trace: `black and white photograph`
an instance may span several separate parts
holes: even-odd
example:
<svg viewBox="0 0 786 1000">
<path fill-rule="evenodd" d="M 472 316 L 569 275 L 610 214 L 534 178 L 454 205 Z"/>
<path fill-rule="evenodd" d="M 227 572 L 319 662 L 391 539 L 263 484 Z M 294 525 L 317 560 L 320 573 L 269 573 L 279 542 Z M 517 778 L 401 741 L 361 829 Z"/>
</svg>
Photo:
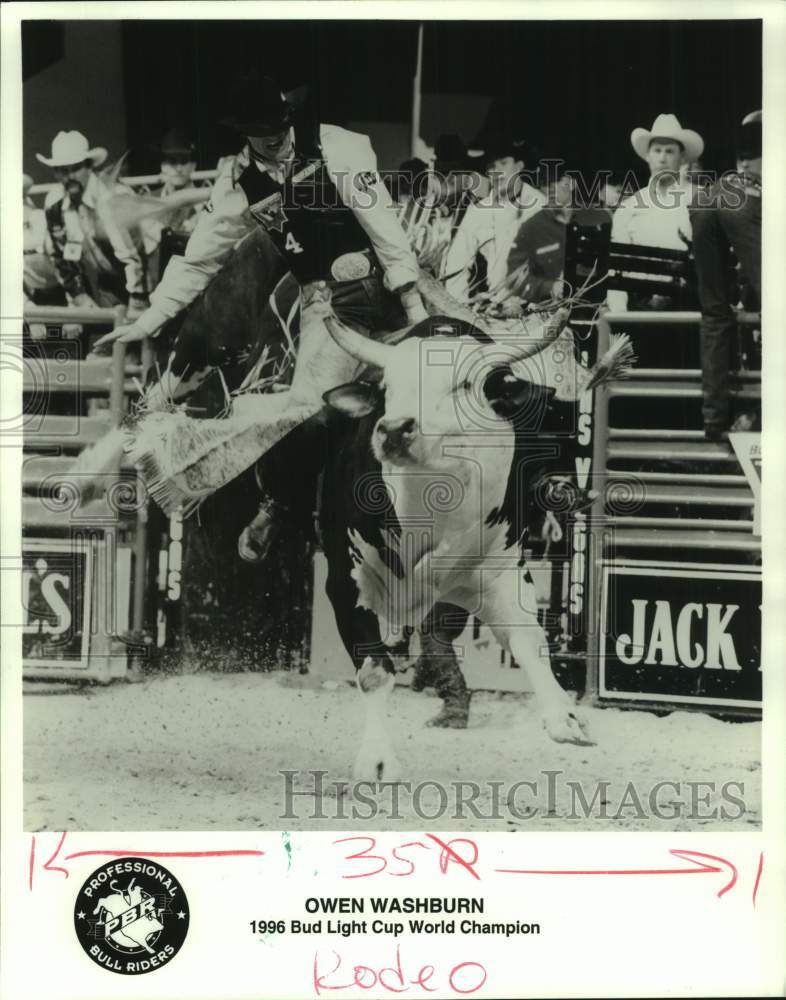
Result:
<svg viewBox="0 0 786 1000">
<path fill-rule="evenodd" d="M 783 991 L 786 566 L 782 495 L 786 351 L 783 306 L 786 6 L 775 2 L 447 2 L 25 3 L 1 5 L 0 333 L 2 890 L 2 1000 L 239 1000 L 382 997 L 779 996 Z"/>
<path fill-rule="evenodd" d="M 24 822 L 29 830 L 385 829 L 739 831 L 761 827 L 762 605 L 761 453 L 762 305 L 762 19 L 691 21 L 63 20 L 22 21 L 24 316 L 7 357 L 23 371 Z"/>
</svg>

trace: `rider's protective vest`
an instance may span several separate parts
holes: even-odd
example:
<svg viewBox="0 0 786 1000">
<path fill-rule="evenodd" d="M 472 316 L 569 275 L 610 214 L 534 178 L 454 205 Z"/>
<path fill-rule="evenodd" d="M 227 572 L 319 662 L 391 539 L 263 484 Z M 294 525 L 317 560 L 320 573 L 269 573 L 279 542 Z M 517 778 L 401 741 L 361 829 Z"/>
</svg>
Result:
<svg viewBox="0 0 786 1000">
<path fill-rule="evenodd" d="M 347 280 L 366 276 L 379 266 L 369 238 L 351 209 L 345 205 L 329 171 L 325 155 L 317 136 L 311 135 L 304 144 L 298 134 L 298 145 L 292 166 L 285 180 L 280 182 L 258 168 L 253 159 L 236 180 L 247 198 L 251 215 L 265 230 L 287 261 L 290 270 L 300 284 L 304 284 L 317 280 Z M 351 181 L 362 195 L 374 196 L 373 187 L 378 181 L 377 174 L 360 172 Z"/>
</svg>

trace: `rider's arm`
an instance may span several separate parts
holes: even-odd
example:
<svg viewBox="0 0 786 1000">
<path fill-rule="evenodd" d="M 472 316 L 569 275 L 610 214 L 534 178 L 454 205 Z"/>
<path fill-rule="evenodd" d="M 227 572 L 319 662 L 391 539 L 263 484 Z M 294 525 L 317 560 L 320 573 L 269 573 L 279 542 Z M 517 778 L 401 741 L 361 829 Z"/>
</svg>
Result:
<svg viewBox="0 0 786 1000">
<path fill-rule="evenodd" d="M 345 205 L 352 209 L 360 224 L 368 235 L 385 273 L 384 284 L 391 291 L 398 291 L 404 286 L 412 285 L 418 279 L 418 265 L 408 239 L 398 219 L 397 212 L 387 189 L 378 174 L 376 156 L 367 137 L 330 125 L 323 125 L 320 138 L 330 175 Z"/>
<path fill-rule="evenodd" d="M 135 323 L 148 334 L 155 334 L 162 325 L 191 303 L 221 269 L 237 243 L 254 229 L 255 225 L 247 210 L 247 200 L 243 190 L 233 184 L 232 163 L 227 163 L 217 179 L 209 202 L 202 212 L 186 247 L 184 255 L 171 257 L 160 283 L 151 296 L 151 306 Z"/>
</svg>

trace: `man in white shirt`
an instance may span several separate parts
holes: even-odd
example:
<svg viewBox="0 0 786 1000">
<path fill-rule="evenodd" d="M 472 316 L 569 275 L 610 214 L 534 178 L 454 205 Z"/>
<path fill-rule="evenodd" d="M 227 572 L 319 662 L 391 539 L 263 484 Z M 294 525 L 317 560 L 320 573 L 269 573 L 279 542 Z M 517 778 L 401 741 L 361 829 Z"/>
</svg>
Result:
<svg viewBox="0 0 786 1000">
<path fill-rule="evenodd" d="M 481 147 L 477 155 L 482 157 L 491 186 L 489 194 L 468 208 L 451 244 L 445 264 L 446 290 L 461 302 L 466 302 L 478 289 L 472 287 L 472 268 L 479 253 L 485 262 L 487 291 L 492 300 L 500 294 L 508 272 L 507 265 L 509 253 L 521 224 L 546 204 L 546 195 L 524 181 L 520 175 L 524 168 L 536 164 L 525 164 L 525 143 L 501 134 L 482 139 L 472 146 Z"/>
<path fill-rule="evenodd" d="M 651 129 L 637 128 L 631 132 L 631 143 L 635 151 L 650 167 L 650 179 L 647 185 L 622 201 L 614 214 L 611 237 L 613 242 L 687 251 L 692 235 L 689 209 L 694 189 L 685 177 L 685 167 L 699 158 L 704 148 L 703 138 L 693 130 L 683 128 L 674 114 L 661 114 L 655 120 Z M 628 293 L 613 289 L 608 295 L 608 304 L 614 311 L 627 310 Z M 662 306 L 661 296 L 653 296 L 653 307 Z"/>
</svg>

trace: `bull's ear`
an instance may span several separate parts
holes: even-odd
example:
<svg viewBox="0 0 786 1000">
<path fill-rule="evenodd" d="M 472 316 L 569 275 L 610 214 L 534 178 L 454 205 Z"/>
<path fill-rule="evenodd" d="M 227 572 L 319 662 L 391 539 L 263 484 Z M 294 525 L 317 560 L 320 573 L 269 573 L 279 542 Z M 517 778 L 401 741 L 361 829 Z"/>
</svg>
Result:
<svg viewBox="0 0 786 1000">
<path fill-rule="evenodd" d="M 370 414 L 376 409 L 382 398 L 382 390 L 376 385 L 361 381 L 357 381 L 344 384 L 329 390 L 323 394 L 323 399 L 328 406 L 354 419 L 358 419 Z"/>
<path fill-rule="evenodd" d="M 483 391 L 491 406 L 498 415 L 508 418 L 516 417 L 531 418 L 535 421 L 542 417 L 548 404 L 555 393 L 555 389 L 517 378 L 508 367 L 500 367 L 491 372 L 484 382 Z"/>
</svg>

